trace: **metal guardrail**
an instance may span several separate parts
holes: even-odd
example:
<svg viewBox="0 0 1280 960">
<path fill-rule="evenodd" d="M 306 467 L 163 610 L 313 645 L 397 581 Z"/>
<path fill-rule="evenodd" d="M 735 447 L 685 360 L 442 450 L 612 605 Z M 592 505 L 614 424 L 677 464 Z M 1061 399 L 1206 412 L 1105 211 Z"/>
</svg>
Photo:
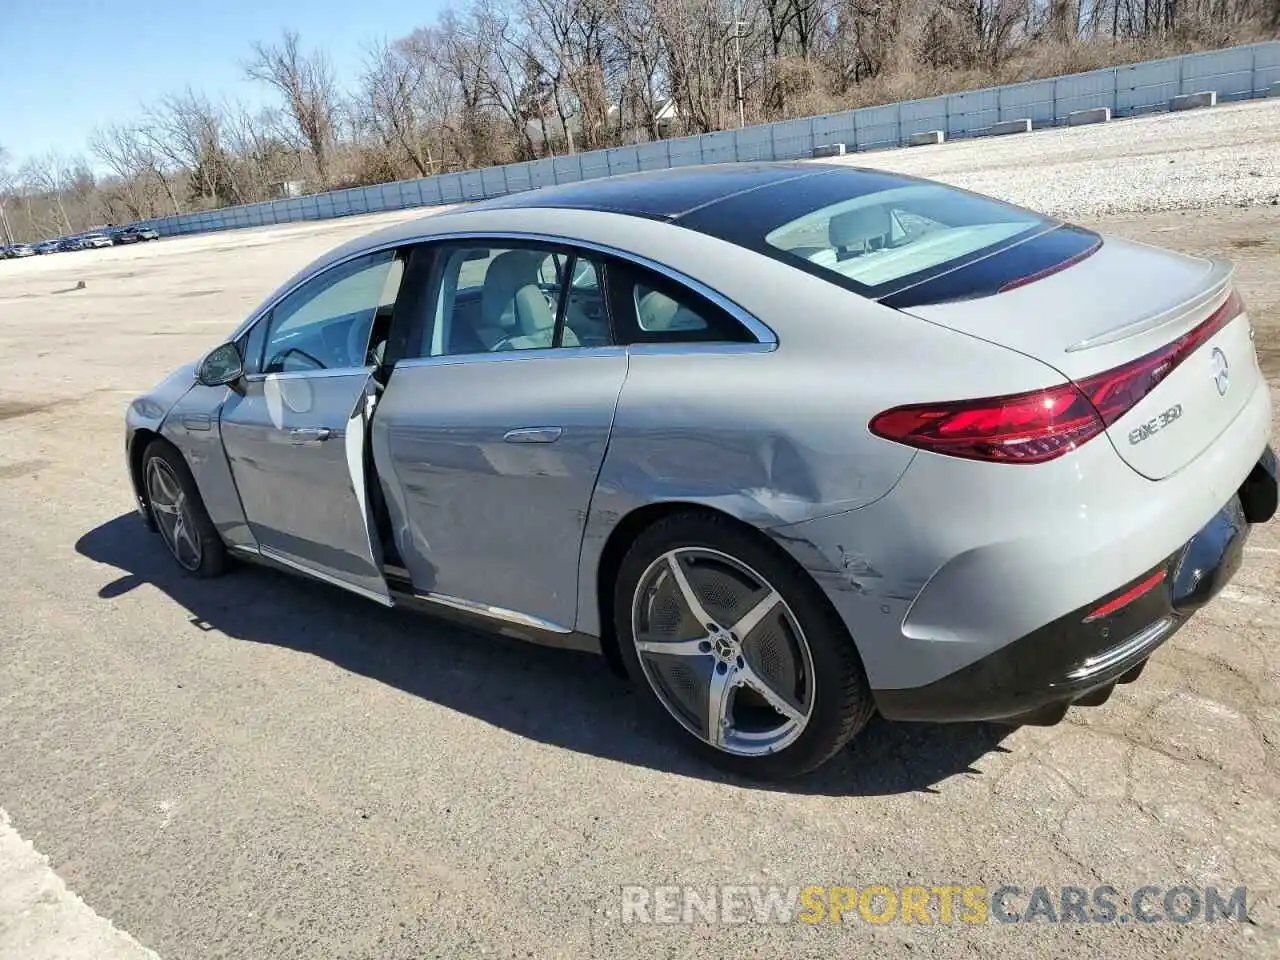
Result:
<svg viewBox="0 0 1280 960">
<path fill-rule="evenodd" d="M 1109 106 L 1112 117 L 1126 117 L 1167 110 L 1173 96 L 1212 90 L 1221 102 L 1264 96 L 1280 81 L 1280 41 L 1272 41 L 954 94 L 693 136 L 377 185 L 174 216 L 145 222 L 165 236 L 199 233 L 380 212 L 477 200 L 550 185 L 631 172 L 705 163 L 808 158 L 818 146 L 843 142 L 849 152 L 901 146 L 916 134 L 942 129 L 948 139 L 987 136 L 998 122 L 1029 119 L 1035 129 L 1064 124 L 1072 111 Z"/>
</svg>

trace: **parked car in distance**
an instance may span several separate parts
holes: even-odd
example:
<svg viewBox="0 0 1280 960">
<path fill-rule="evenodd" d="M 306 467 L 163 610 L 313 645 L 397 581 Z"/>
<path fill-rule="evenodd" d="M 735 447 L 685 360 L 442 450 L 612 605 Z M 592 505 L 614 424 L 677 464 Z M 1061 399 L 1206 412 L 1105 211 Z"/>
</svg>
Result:
<svg viewBox="0 0 1280 960">
<path fill-rule="evenodd" d="M 82 238 L 78 237 L 68 237 L 57 240 L 57 252 L 70 252 L 84 250 L 85 246 Z"/>
<path fill-rule="evenodd" d="M 45 255 L 55 253 L 61 251 L 61 241 L 57 239 L 42 241 L 33 247 L 34 252 L 38 255 Z"/>
<path fill-rule="evenodd" d="M 128 244 L 159 239 L 159 233 L 152 228 L 147 227 L 130 226 L 116 229 L 111 235 L 116 244 Z"/>
<path fill-rule="evenodd" d="M 105 233 L 91 233 L 82 236 L 80 239 L 82 245 L 81 249 L 94 249 L 113 246 L 113 239 Z"/>
<path fill-rule="evenodd" d="M 36 252 L 33 247 L 25 243 L 17 243 L 5 248 L 5 256 L 9 258 L 24 258 L 36 255 Z"/>
<path fill-rule="evenodd" d="M 222 343 L 133 402 L 126 415 L 127 466 L 139 511 L 183 570 L 214 577 L 236 556 L 302 573 L 376 602 L 465 616 L 527 640 L 605 653 L 670 729 L 708 760 L 742 775 L 770 779 L 800 774 L 828 760 L 878 712 L 892 720 L 1058 722 L 1072 705 L 1099 706 L 1227 583 L 1240 567 L 1250 530 L 1277 510 L 1276 458 L 1270 443 L 1271 397 L 1231 266 L 1112 237 L 949 186 L 868 169 L 804 163 L 742 163 L 638 173 L 524 192 L 389 227 L 336 249 L 289 279 Z"/>
</svg>

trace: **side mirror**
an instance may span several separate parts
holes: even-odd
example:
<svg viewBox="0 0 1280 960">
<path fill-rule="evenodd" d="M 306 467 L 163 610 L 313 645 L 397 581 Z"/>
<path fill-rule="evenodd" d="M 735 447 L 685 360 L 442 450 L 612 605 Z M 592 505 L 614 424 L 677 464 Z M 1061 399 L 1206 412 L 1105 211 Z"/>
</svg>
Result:
<svg viewBox="0 0 1280 960">
<path fill-rule="evenodd" d="M 234 342 L 228 342 L 217 347 L 204 357 L 197 370 L 197 382 L 205 386 L 218 386 L 230 384 L 240 379 L 243 374 L 243 362 L 237 346 Z"/>
</svg>

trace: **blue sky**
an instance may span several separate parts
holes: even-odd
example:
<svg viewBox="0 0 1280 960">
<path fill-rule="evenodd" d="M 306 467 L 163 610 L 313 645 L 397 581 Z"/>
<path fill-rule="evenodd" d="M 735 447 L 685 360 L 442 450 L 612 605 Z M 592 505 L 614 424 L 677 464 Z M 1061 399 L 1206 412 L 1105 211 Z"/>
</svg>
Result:
<svg viewBox="0 0 1280 960">
<path fill-rule="evenodd" d="M 0 142 L 19 165 L 24 158 L 53 150 L 66 155 L 88 153 L 87 143 L 93 127 L 137 116 L 142 104 L 189 85 L 217 100 L 224 96 L 261 104 L 270 96 L 261 86 L 243 80 L 241 66 L 253 42 L 274 40 L 285 27 L 299 31 L 305 48 L 322 47 L 329 53 L 341 83 L 359 75 L 365 50 L 372 41 L 401 36 L 436 19 L 443 0 L 97 0 L 0 0 Z"/>
</svg>

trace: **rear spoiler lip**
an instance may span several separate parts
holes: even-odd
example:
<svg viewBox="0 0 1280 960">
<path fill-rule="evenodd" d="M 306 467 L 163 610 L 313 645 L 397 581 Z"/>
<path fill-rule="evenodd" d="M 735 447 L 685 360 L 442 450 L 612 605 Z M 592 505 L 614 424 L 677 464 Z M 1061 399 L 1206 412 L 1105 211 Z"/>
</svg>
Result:
<svg viewBox="0 0 1280 960">
<path fill-rule="evenodd" d="M 1180 318 L 1191 312 L 1225 298 L 1233 280 L 1236 268 L 1232 261 L 1216 258 L 1211 260 L 1204 290 L 1190 299 L 1171 307 L 1162 309 L 1126 325 L 1080 341 L 1068 347 L 1065 352 L 1072 353 L 1110 344 L 1151 331 Z"/>
</svg>

